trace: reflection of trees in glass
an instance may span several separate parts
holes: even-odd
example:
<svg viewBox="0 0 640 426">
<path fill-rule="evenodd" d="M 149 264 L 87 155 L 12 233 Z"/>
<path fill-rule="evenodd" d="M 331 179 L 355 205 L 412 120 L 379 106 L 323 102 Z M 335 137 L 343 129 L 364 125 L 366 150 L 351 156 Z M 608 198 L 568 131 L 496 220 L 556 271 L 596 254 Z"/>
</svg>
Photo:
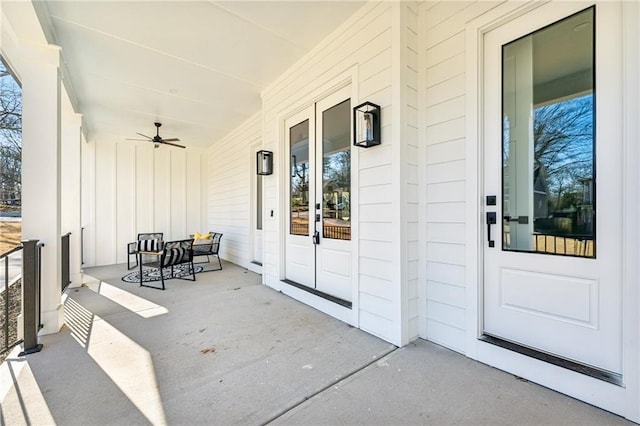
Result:
<svg viewBox="0 0 640 426">
<path fill-rule="evenodd" d="M 349 221 L 350 215 L 350 150 L 344 150 L 325 155 L 323 159 L 323 191 L 325 198 L 325 205 L 329 208 L 336 211 L 336 218 Z"/>
<path fill-rule="evenodd" d="M 292 155 L 291 162 L 291 173 L 290 182 L 291 188 L 290 213 L 291 217 L 290 228 L 290 233 L 294 235 L 308 235 L 309 205 L 309 165 L 308 161 L 298 163 L 296 155 Z"/>
<path fill-rule="evenodd" d="M 547 202 L 549 214 L 557 217 L 559 212 L 576 211 L 588 207 L 589 216 L 592 210 L 590 197 L 584 195 L 592 183 L 593 172 L 593 95 L 589 94 L 584 96 L 543 106 L 535 109 L 534 132 L 535 149 L 534 158 L 534 170 L 538 172 L 533 179 L 543 177 L 548 191 Z M 564 231 L 571 232 L 576 231 L 575 224 Z"/>
<path fill-rule="evenodd" d="M 22 108 L 22 93 L 20 88 L 1 60 L 0 61 L 0 189 L 2 193 L 0 197 L 4 202 L 13 203 L 20 200 L 21 172 L 21 150 Z"/>
</svg>

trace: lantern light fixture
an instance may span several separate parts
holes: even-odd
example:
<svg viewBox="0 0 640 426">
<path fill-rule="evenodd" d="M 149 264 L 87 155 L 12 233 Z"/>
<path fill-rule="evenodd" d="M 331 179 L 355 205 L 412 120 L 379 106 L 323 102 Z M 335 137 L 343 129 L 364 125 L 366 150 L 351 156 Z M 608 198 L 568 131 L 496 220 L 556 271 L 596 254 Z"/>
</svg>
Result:
<svg viewBox="0 0 640 426">
<path fill-rule="evenodd" d="M 261 150 L 257 152 L 256 165 L 257 175 L 271 175 L 273 172 L 273 154 L 271 151 Z"/>
<path fill-rule="evenodd" d="M 370 102 L 365 102 L 353 108 L 354 145 L 366 148 L 381 144 L 380 115 L 381 110 L 379 106 Z"/>
</svg>

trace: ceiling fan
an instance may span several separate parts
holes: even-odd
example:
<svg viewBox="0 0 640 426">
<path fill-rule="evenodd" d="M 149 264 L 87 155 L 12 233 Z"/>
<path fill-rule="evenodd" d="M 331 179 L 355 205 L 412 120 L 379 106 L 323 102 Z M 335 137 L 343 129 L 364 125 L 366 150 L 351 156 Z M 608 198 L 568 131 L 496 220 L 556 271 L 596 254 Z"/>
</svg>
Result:
<svg viewBox="0 0 640 426">
<path fill-rule="evenodd" d="M 141 133 L 135 132 L 139 135 L 147 139 L 131 139 L 129 138 L 126 140 L 146 141 L 152 142 L 156 145 L 153 147 L 158 148 L 162 144 L 170 145 L 181 148 L 185 148 L 185 146 L 174 143 L 181 140 L 177 138 L 171 138 L 165 139 L 159 136 L 159 128 L 163 125 L 159 122 L 155 122 L 154 125 L 156 126 L 157 132 L 156 136 L 150 137 Z"/>
</svg>

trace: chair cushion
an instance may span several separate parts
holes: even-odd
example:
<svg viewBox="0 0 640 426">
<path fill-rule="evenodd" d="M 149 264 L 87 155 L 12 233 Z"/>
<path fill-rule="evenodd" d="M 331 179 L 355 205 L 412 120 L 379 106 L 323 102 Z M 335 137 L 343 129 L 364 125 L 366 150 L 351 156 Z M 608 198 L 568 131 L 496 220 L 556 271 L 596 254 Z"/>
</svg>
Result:
<svg viewBox="0 0 640 426">
<path fill-rule="evenodd" d="M 163 265 L 167 266 L 174 265 L 178 263 L 183 259 L 186 252 L 186 248 L 170 248 L 165 250 L 165 256 Z"/>
<path fill-rule="evenodd" d="M 200 244 L 206 244 L 210 242 L 212 236 L 211 233 L 201 234 L 197 232 L 195 232 L 193 237 L 194 241 L 193 245 Z"/>
<path fill-rule="evenodd" d="M 160 241 L 157 239 L 153 239 L 149 240 L 141 240 L 137 241 L 137 251 L 159 251 L 160 249 Z"/>
</svg>

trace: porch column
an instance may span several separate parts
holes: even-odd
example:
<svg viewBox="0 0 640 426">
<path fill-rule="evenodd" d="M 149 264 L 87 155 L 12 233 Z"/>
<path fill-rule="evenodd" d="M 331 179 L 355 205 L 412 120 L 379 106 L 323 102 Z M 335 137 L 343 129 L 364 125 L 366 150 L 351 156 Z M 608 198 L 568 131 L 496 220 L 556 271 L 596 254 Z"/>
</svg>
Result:
<svg viewBox="0 0 640 426">
<path fill-rule="evenodd" d="M 63 102 L 61 162 L 61 195 L 62 199 L 61 212 L 61 234 L 71 233 L 69 240 L 69 262 L 71 287 L 78 287 L 82 284 L 81 261 L 81 240 L 82 236 L 81 229 L 81 189 L 82 175 L 81 171 L 82 115 L 75 113 L 71 104 L 67 97 L 63 95 Z"/>
<path fill-rule="evenodd" d="M 61 114 L 60 110 L 61 88 L 59 73 L 60 49 L 50 45 L 32 45 L 25 43 L 22 51 L 24 55 L 24 62 L 21 73 L 23 96 L 22 185 L 22 236 L 23 240 L 36 239 L 43 243 L 41 275 L 41 321 L 43 325 L 42 334 L 57 333 L 63 324 L 63 311 L 61 301 L 61 123 Z"/>
</svg>

